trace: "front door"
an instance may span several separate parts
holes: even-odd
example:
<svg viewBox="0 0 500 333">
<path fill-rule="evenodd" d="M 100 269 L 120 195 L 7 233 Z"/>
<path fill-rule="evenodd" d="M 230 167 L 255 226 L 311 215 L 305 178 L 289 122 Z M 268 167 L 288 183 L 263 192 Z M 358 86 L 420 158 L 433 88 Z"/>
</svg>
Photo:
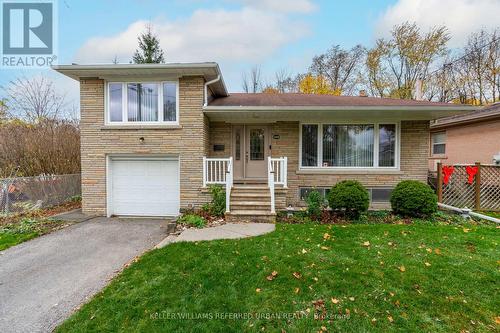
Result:
<svg viewBox="0 0 500 333">
<path fill-rule="evenodd" d="M 254 179 L 266 179 L 267 175 L 267 159 L 270 153 L 270 143 L 268 127 L 263 125 L 233 125 L 233 148 L 234 176 L 235 180 Z"/>
<path fill-rule="evenodd" d="M 268 140 L 267 126 L 257 126 L 254 125 L 250 126 L 246 126 L 246 134 L 247 138 L 246 143 L 246 154 L 245 158 L 246 162 L 246 178 L 261 178 L 265 179 L 267 174 L 267 166 L 268 146 L 269 138 Z"/>
</svg>

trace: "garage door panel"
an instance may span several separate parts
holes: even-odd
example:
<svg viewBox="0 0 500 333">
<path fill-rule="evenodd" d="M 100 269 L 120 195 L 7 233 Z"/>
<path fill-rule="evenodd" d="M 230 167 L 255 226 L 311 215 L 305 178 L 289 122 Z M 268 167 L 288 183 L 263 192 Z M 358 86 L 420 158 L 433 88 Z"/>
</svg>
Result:
<svg viewBox="0 0 500 333">
<path fill-rule="evenodd" d="M 146 216 L 159 216 L 178 215 L 179 209 L 179 182 L 178 161 L 174 160 L 116 160 L 111 162 L 111 176 L 112 192 L 111 194 L 112 214 L 119 215 Z"/>
</svg>

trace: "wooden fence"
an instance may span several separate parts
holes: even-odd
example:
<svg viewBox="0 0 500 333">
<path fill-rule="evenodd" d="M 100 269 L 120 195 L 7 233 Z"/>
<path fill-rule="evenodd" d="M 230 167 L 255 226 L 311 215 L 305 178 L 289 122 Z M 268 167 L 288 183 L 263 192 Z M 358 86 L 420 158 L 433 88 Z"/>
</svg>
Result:
<svg viewBox="0 0 500 333">
<path fill-rule="evenodd" d="M 462 164 L 454 165 L 443 165 L 438 162 L 437 179 L 436 185 L 437 189 L 438 201 L 445 204 L 461 208 L 469 208 L 477 210 L 483 210 L 500 211 L 500 165 L 486 165 L 478 163 L 466 165 Z"/>
</svg>

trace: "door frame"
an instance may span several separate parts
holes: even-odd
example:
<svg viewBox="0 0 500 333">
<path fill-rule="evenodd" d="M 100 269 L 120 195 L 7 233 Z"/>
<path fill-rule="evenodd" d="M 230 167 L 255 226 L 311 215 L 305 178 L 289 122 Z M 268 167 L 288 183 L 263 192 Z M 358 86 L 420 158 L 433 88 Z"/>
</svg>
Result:
<svg viewBox="0 0 500 333">
<path fill-rule="evenodd" d="M 264 128 L 265 132 L 265 141 L 264 145 L 265 149 L 265 155 L 264 162 L 266 165 L 266 171 L 267 169 L 267 157 L 271 156 L 272 150 L 271 146 L 272 142 L 270 135 L 271 135 L 271 128 L 269 124 L 263 123 L 264 124 L 254 123 L 256 124 L 250 123 L 252 124 L 232 124 L 231 127 L 231 156 L 233 157 L 233 161 L 235 161 L 236 150 L 235 139 L 235 127 L 243 128 L 243 134 L 241 139 L 240 156 L 242 164 L 242 177 L 236 177 L 236 173 L 233 168 L 233 174 L 235 175 L 234 180 L 244 181 L 245 180 L 267 180 L 267 170 L 263 177 L 255 178 L 256 177 L 250 178 L 247 175 L 247 165 L 246 154 L 250 152 L 246 150 L 249 149 L 248 135 L 248 131 L 250 127 L 260 127 Z"/>
</svg>

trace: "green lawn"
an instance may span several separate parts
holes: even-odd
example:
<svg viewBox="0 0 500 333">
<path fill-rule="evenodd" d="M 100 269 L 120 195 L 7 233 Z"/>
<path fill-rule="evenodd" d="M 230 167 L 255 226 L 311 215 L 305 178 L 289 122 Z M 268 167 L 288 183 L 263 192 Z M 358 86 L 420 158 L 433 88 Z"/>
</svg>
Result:
<svg viewBox="0 0 500 333">
<path fill-rule="evenodd" d="M 13 233 L 0 231 L 0 251 L 5 249 L 36 237 L 39 235 L 37 232 L 33 232 Z"/>
<path fill-rule="evenodd" d="M 480 213 L 493 217 L 498 218 L 500 219 L 500 212 L 486 211 Z"/>
<path fill-rule="evenodd" d="M 58 328 L 58 332 L 118 331 L 141 332 L 255 332 L 259 331 L 314 332 L 321 330 L 344 332 L 383 332 L 387 331 L 416 332 L 482 332 L 499 330 L 500 312 L 500 230 L 490 225 L 464 225 L 452 226 L 417 223 L 406 225 L 382 224 L 320 225 L 313 224 L 279 225 L 274 233 L 250 239 L 174 244 L 147 254 L 128 268 L 97 296 Z M 226 318 L 233 313 L 243 318 Z M 273 270 L 278 274 L 272 278 Z"/>
<path fill-rule="evenodd" d="M 51 220 L 50 216 L 67 211 L 75 209 L 80 207 L 80 201 L 71 201 L 66 203 L 56 206 L 38 210 L 21 213 L 5 215 L 0 215 L 0 251 L 4 250 L 10 247 L 37 237 L 65 227 L 73 223 L 71 222 Z"/>
</svg>

